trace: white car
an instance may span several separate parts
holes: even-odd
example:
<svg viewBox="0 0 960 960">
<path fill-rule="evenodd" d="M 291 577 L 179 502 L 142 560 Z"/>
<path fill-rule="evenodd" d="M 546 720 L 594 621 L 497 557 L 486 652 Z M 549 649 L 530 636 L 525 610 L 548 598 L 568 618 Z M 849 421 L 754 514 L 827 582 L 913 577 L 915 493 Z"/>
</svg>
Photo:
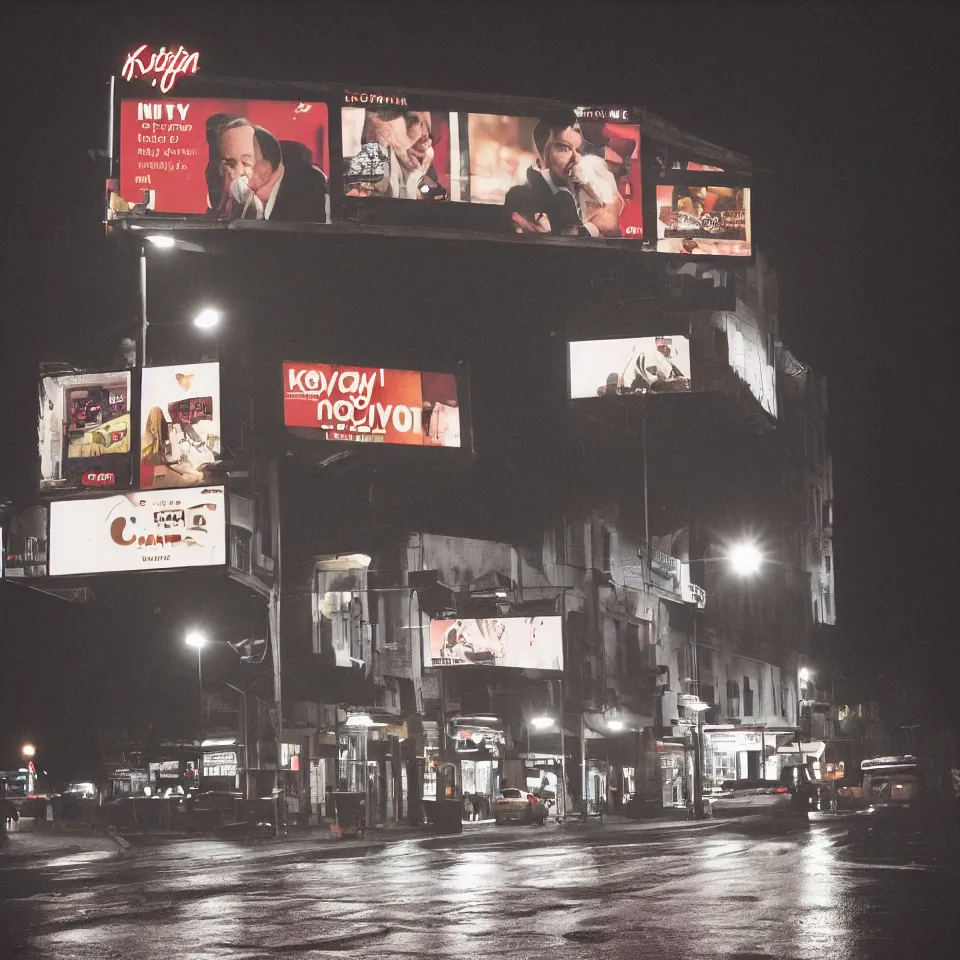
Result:
<svg viewBox="0 0 960 960">
<path fill-rule="evenodd" d="M 504 788 L 499 796 L 493 801 L 492 808 L 496 824 L 501 824 L 509 820 L 516 820 L 523 823 L 535 823 L 541 826 L 545 821 L 548 814 L 547 808 L 543 802 L 533 794 L 516 788 Z"/>
</svg>

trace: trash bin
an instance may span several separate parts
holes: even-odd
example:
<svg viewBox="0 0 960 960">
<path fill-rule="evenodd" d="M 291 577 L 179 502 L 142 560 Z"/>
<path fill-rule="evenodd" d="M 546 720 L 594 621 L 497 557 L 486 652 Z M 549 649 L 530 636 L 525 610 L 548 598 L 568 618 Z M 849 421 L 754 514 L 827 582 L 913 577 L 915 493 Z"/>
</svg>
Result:
<svg viewBox="0 0 960 960">
<path fill-rule="evenodd" d="M 336 814 L 336 821 L 342 836 L 357 836 L 364 832 L 365 820 L 365 798 L 362 793 L 345 791 L 334 791 L 333 795 Z"/>
</svg>

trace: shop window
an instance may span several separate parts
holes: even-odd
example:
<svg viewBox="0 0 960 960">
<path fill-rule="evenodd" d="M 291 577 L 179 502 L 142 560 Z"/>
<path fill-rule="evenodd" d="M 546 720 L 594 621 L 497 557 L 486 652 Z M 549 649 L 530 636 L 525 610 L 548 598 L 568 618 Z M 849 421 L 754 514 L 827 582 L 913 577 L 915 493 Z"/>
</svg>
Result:
<svg viewBox="0 0 960 960">
<path fill-rule="evenodd" d="M 731 717 L 740 717 L 740 690 L 737 681 L 727 681 L 727 714 Z"/>
<path fill-rule="evenodd" d="M 743 681 L 743 716 L 754 716 L 754 692 L 751 687 L 749 677 L 744 676 Z"/>
</svg>

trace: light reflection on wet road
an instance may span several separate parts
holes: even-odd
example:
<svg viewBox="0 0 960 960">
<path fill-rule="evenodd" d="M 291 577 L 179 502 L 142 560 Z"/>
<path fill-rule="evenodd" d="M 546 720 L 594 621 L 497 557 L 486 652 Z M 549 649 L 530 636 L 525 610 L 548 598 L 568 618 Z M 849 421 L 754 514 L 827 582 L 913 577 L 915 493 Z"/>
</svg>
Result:
<svg viewBox="0 0 960 960">
<path fill-rule="evenodd" d="M 739 825 L 656 834 L 622 831 L 606 837 L 553 828 L 488 830 L 471 837 L 396 842 L 358 857 L 326 844 L 283 851 L 269 844 L 243 845 L 193 841 L 137 850 L 129 859 L 85 863 L 83 854 L 32 868 L 0 868 L 0 956 L 32 958 L 230 958 L 346 956 L 364 958 L 629 958 L 867 958 L 949 956 L 958 941 L 955 912 L 960 885 L 956 872 L 903 858 L 853 858 L 837 825 L 813 824 L 809 830 L 777 835 Z"/>
</svg>

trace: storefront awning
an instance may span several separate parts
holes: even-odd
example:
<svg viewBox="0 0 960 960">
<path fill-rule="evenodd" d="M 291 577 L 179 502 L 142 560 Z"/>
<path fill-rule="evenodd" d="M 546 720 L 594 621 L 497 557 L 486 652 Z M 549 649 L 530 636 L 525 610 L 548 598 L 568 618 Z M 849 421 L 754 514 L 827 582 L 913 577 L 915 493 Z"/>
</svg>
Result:
<svg viewBox="0 0 960 960">
<path fill-rule="evenodd" d="M 819 760 L 822 756 L 826 748 L 825 741 L 801 741 L 798 747 L 796 739 L 782 744 L 777 749 L 777 755 L 797 755 L 801 754 Z"/>
</svg>

